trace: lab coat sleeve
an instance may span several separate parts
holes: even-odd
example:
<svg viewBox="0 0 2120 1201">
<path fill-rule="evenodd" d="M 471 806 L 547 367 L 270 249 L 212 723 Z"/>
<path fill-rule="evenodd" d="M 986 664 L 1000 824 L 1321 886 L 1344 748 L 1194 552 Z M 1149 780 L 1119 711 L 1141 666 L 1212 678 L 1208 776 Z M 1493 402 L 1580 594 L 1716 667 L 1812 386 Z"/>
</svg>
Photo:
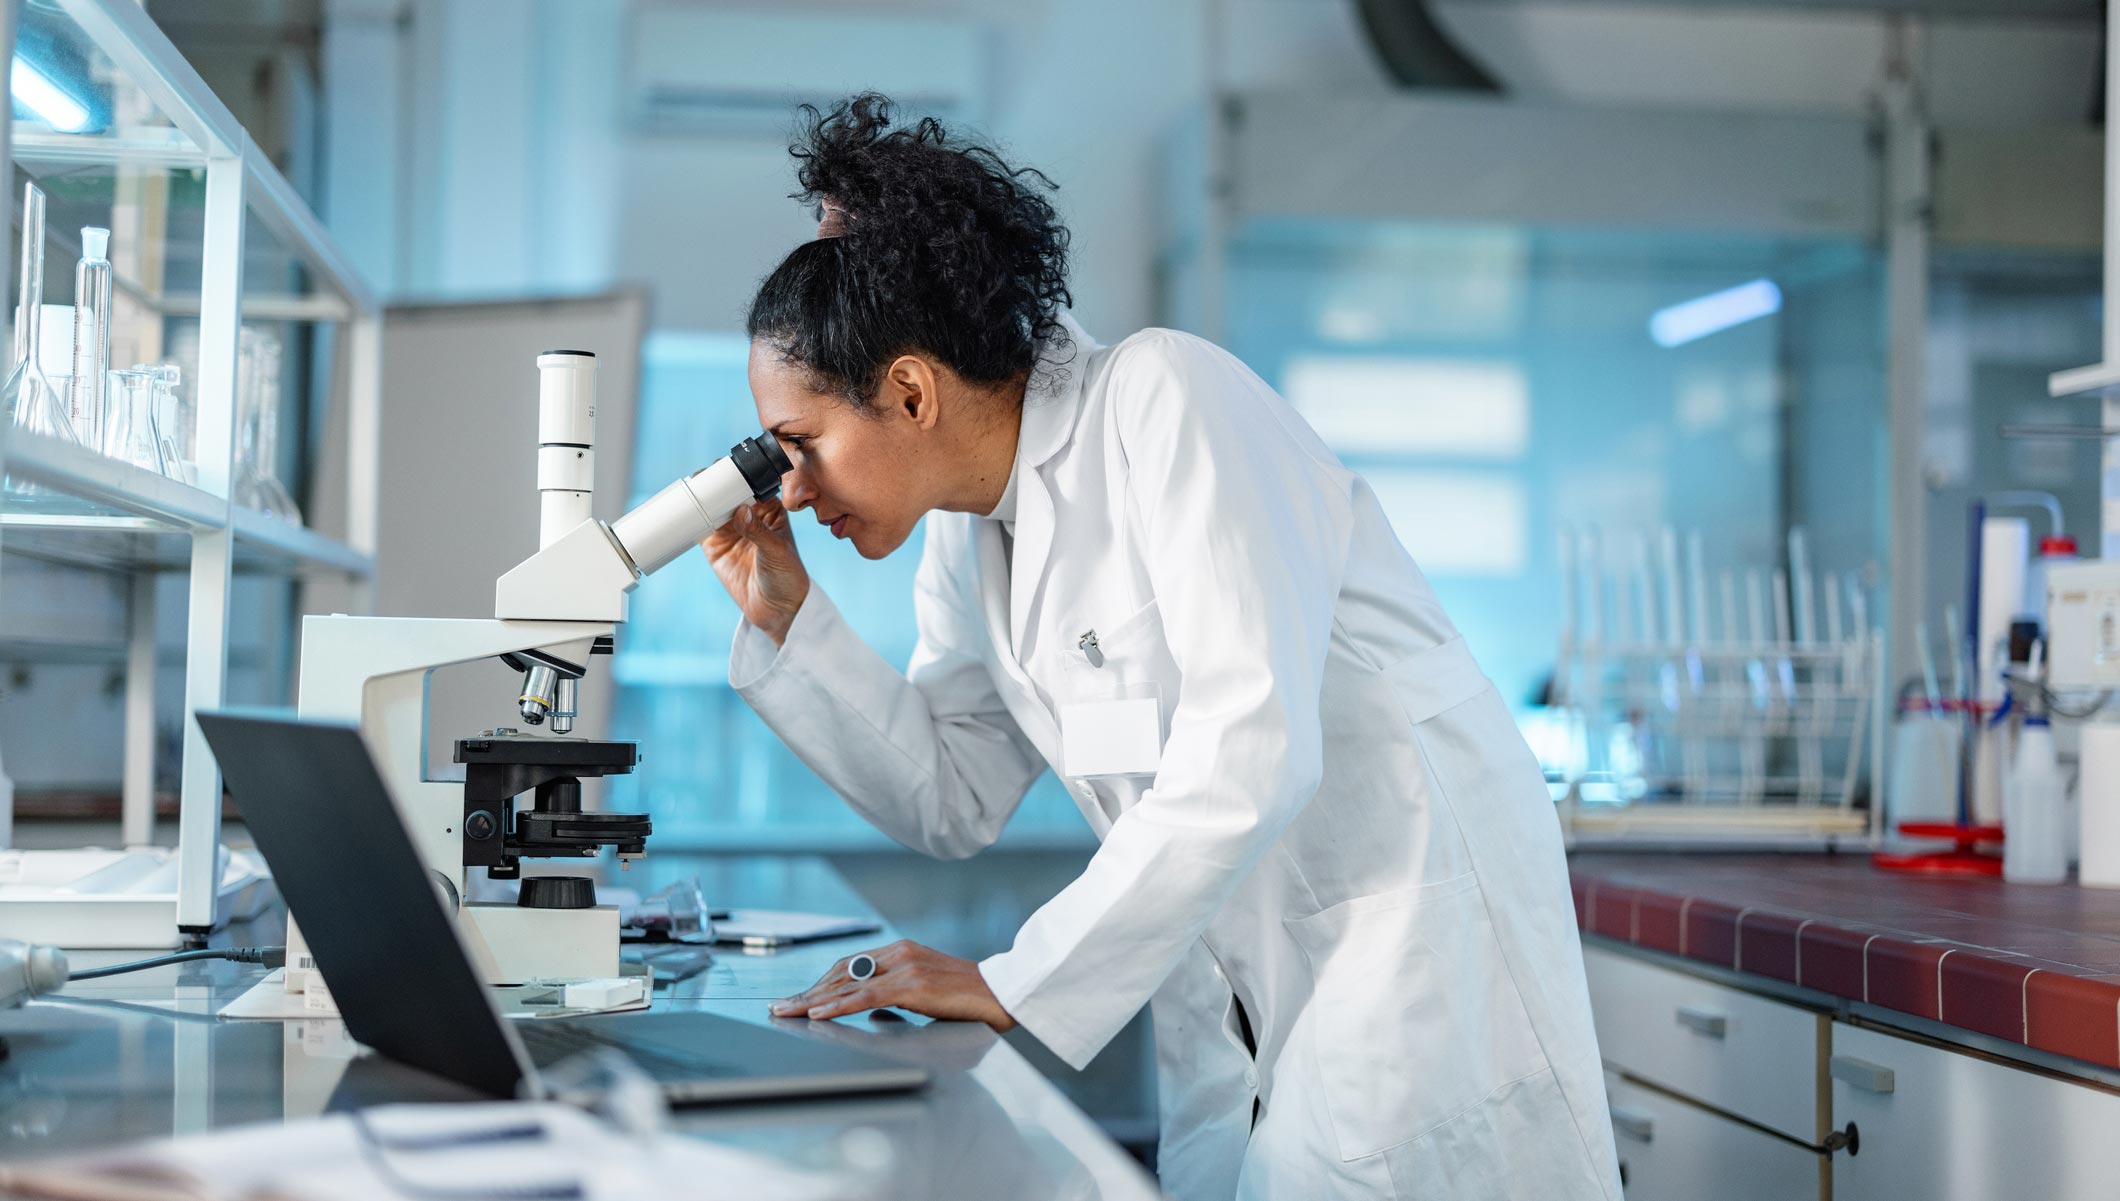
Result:
<svg viewBox="0 0 2120 1201">
<path fill-rule="evenodd" d="M 898 672 L 855 633 L 820 587 L 814 583 L 780 647 L 749 623 L 739 624 L 730 658 L 730 683 L 792 751 L 871 824 L 904 846 L 941 858 L 964 858 L 992 844 L 1044 764 L 1005 708 L 980 657 L 959 645 L 966 630 L 977 629 L 960 610 L 931 530 L 916 584 L 915 606 L 920 638 L 905 674 Z"/>
<path fill-rule="evenodd" d="M 1130 509 L 1181 689 L 1156 777 L 1141 799 L 1119 817 L 1080 877 L 1032 915 L 1009 950 L 982 961 L 981 973 L 1005 1009 L 1060 1058 L 1080 1069 L 1149 998 L 1316 789 L 1323 776 L 1319 700 L 1328 640 L 1352 525 L 1351 477 L 1280 399 L 1230 355 L 1196 339 L 1158 331 L 1114 351 L 1110 405 L 1127 468 Z"/>
</svg>

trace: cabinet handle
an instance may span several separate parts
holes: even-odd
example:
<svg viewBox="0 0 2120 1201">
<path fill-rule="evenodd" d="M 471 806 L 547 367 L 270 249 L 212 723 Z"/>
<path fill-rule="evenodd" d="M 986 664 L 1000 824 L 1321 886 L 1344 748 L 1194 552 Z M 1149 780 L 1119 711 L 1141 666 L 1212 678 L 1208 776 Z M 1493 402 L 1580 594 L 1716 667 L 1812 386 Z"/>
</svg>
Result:
<svg viewBox="0 0 2120 1201">
<path fill-rule="evenodd" d="M 1654 1123 L 1651 1116 L 1639 1111 L 1613 1106 L 1609 1110 L 1615 1132 L 1624 1137 L 1646 1144 L 1652 1140 Z"/>
<path fill-rule="evenodd" d="M 1694 1006 L 1681 1006 L 1676 1011 L 1676 1019 L 1679 1024 L 1707 1037 L 1721 1039 L 1727 1035 L 1728 1017 L 1722 1013 Z"/>
<path fill-rule="evenodd" d="M 1892 1069 L 1850 1056 L 1834 1055 L 1829 1058 L 1829 1073 L 1832 1078 L 1864 1091 L 1880 1094 L 1892 1094 L 1895 1089 L 1895 1074 Z"/>
</svg>

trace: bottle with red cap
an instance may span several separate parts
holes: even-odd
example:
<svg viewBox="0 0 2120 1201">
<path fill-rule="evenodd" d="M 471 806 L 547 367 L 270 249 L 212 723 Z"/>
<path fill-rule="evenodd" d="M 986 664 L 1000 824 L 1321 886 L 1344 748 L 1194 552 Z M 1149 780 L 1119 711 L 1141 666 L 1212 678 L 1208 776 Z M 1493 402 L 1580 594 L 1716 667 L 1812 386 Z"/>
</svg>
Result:
<svg viewBox="0 0 2120 1201">
<path fill-rule="evenodd" d="M 2044 628 L 2047 608 L 2047 581 L 2050 568 L 2055 565 L 2076 562 L 2079 557 L 2076 539 L 2056 532 L 2042 539 L 2037 553 L 2028 565 L 2026 581 L 2025 611 L 2019 615 L 2039 622 Z"/>
</svg>

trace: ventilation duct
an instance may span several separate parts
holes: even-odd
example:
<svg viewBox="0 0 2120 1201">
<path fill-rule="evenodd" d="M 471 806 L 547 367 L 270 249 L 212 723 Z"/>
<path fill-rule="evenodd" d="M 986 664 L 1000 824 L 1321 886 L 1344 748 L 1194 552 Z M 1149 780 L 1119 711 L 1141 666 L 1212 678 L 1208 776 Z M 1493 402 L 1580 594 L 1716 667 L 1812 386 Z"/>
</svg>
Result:
<svg viewBox="0 0 2120 1201">
<path fill-rule="evenodd" d="M 1486 69 L 1465 54 L 1435 20 L 1426 0 L 1355 0 L 1368 39 L 1388 75 L 1401 87 L 1496 93 L 1502 90 L 1498 82 Z"/>
</svg>

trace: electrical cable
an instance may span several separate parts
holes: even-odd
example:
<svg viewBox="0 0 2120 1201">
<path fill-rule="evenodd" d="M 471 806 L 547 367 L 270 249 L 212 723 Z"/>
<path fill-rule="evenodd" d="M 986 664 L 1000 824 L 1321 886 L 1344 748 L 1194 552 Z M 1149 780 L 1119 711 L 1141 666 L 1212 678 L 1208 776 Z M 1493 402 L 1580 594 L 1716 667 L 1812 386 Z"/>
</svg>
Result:
<svg viewBox="0 0 2120 1201">
<path fill-rule="evenodd" d="M 2029 689 L 2039 698 L 2050 715 L 2068 720 L 2087 720 L 2105 709 L 2114 696 L 2114 691 L 2109 689 L 2097 691 L 2083 708 L 2065 707 L 2062 703 L 2063 695 L 2079 695 L 2077 689 L 2064 693 L 2048 686 L 2041 680 L 2007 669 L 2003 674 L 2004 684 L 2013 696 L 2017 689 Z"/>
<path fill-rule="evenodd" d="M 68 977 L 69 981 L 88 980 L 196 960 L 225 959 L 241 963 L 261 964 L 269 968 L 284 966 L 286 954 L 285 946 L 270 947 L 228 948 L 186 951 L 148 959 L 71 972 Z"/>
</svg>

